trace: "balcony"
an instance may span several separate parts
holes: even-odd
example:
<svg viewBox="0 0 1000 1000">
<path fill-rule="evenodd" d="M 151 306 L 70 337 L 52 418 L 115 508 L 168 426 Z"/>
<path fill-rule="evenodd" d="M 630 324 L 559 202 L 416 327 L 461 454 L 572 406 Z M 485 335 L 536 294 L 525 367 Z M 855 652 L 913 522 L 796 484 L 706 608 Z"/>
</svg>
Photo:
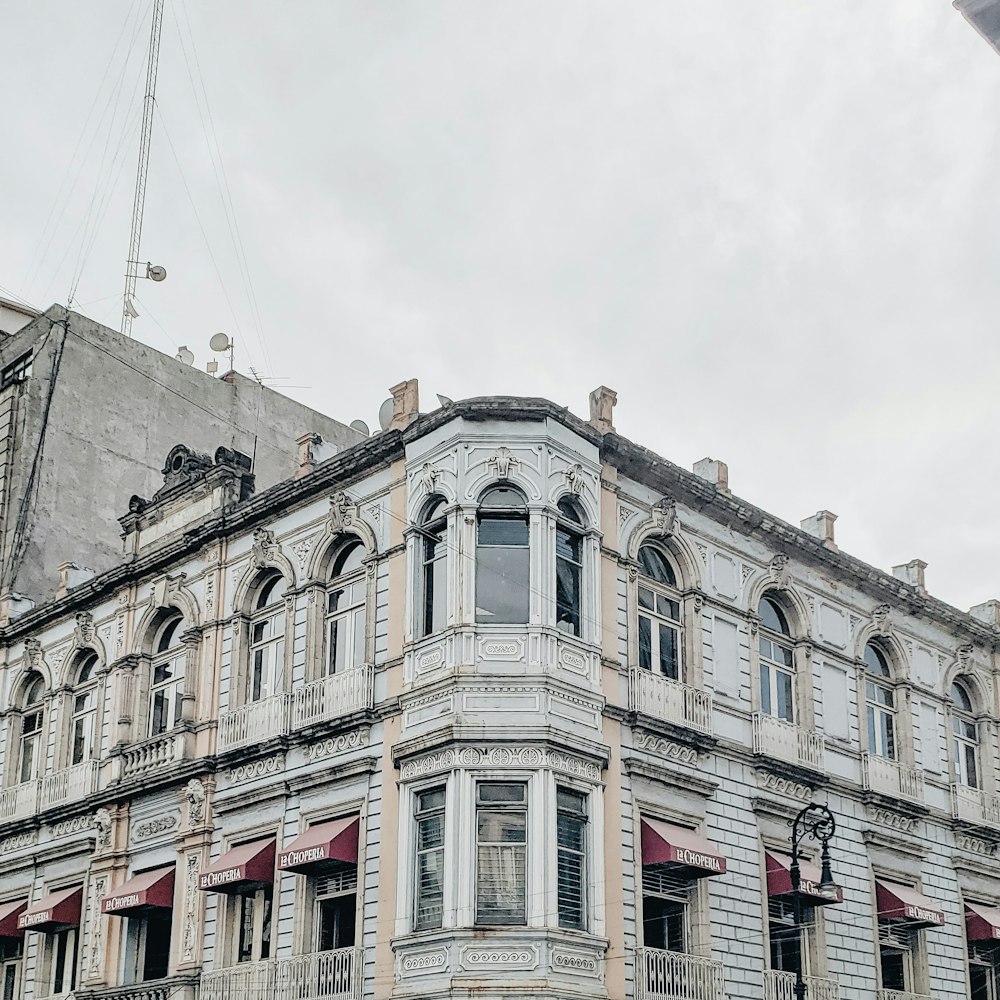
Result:
<svg viewBox="0 0 1000 1000">
<path fill-rule="evenodd" d="M 928 995 L 911 992 L 888 989 L 878 989 L 876 995 L 876 1000 L 932 1000 Z"/>
<path fill-rule="evenodd" d="M 277 736 L 285 735 L 288 731 L 289 699 L 288 695 L 278 695 L 248 703 L 220 716 L 218 732 L 218 751 L 222 753 L 231 750 L 252 745 Z"/>
<path fill-rule="evenodd" d="M 143 777 L 184 758 L 186 731 L 180 730 L 157 736 L 125 747 L 120 755 L 120 780 L 128 780 Z"/>
<path fill-rule="evenodd" d="M 39 783 L 37 779 L 12 786 L 0 791 L 0 822 L 10 822 L 33 815 L 38 811 Z"/>
<path fill-rule="evenodd" d="M 195 1000 L 197 993 L 197 980 L 189 976 L 176 976 L 128 986 L 88 988 L 80 987 L 71 994 L 73 1000 Z"/>
<path fill-rule="evenodd" d="M 649 948 L 636 949 L 636 1000 L 723 1000 L 723 990 L 724 980 L 722 963 L 688 954 Z"/>
<path fill-rule="evenodd" d="M 981 790 L 954 783 L 951 787 L 952 805 L 952 814 L 955 819 L 977 826 L 995 828 L 1000 828 L 1000 799 Z"/>
<path fill-rule="evenodd" d="M 293 691 L 291 709 L 291 724 L 293 729 L 299 729 L 331 721 L 373 707 L 373 695 L 374 671 L 370 664 L 328 676 L 307 684 Z"/>
<path fill-rule="evenodd" d="M 823 735 L 762 713 L 756 713 L 753 717 L 753 753 L 817 771 L 823 771 L 824 767 L 823 757 L 825 741 Z"/>
<path fill-rule="evenodd" d="M 240 965 L 203 974 L 199 1000 L 361 1000 L 363 958 L 360 949 L 346 948 L 287 959 Z"/>
<path fill-rule="evenodd" d="M 635 667 L 630 670 L 629 685 L 630 707 L 632 711 L 711 736 L 713 702 L 711 693 L 679 682 L 648 670 Z"/>
<path fill-rule="evenodd" d="M 89 761 L 66 768 L 40 779 L 39 808 L 43 810 L 83 799 L 94 792 L 97 786 L 98 766 L 97 761 Z"/>
<path fill-rule="evenodd" d="M 868 753 L 863 753 L 861 758 L 863 787 L 867 790 L 894 798 L 917 802 L 924 802 L 924 777 L 922 771 L 903 765 L 896 761 Z"/>
<path fill-rule="evenodd" d="M 796 977 L 793 973 L 777 971 L 764 971 L 764 1000 L 795 1000 L 794 986 Z M 811 1000 L 839 1000 L 839 984 L 829 979 L 804 975 L 803 979 L 806 986 L 806 996 Z"/>
</svg>

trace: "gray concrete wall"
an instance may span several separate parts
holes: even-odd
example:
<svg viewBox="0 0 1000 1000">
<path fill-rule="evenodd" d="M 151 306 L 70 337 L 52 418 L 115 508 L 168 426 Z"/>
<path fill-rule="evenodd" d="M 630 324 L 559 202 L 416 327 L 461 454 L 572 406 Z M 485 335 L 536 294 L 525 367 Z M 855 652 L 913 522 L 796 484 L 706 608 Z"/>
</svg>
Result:
<svg viewBox="0 0 1000 1000">
<path fill-rule="evenodd" d="M 292 476 L 298 466 L 296 439 L 307 432 L 319 433 L 325 442 L 342 449 L 363 439 L 353 429 L 240 375 L 222 381 L 79 315 L 54 306 L 17 334 L 0 343 L 0 366 L 34 346 L 32 378 L 21 387 L 20 410 L 24 423 L 12 453 L 6 522 L 3 526 L 4 577 L 2 587 L 39 601 L 56 594 L 59 564 L 69 561 L 103 572 L 122 559 L 119 519 L 133 494 L 151 497 L 162 484 L 162 466 L 169 449 L 179 442 L 211 455 L 221 444 L 253 456 L 258 490 Z M 15 538 L 19 510 L 25 522 L 20 545 Z"/>
</svg>

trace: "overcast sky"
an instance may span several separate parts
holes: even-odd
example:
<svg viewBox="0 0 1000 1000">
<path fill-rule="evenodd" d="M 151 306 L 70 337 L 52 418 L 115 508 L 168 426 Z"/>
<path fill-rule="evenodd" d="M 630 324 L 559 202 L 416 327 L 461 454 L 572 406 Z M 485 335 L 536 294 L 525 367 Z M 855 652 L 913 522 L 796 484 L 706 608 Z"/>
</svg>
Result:
<svg viewBox="0 0 1000 1000">
<path fill-rule="evenodd" d="M 455 398 L 494 393 L 546 396 L 585 416 L 589 391 L 602 382 L 618 390 L 617 429 L 685 467 L 707 454 L 728 462 L 733 491 L 793 523 L 823 507 L 837 513 L 840 547 L 884 569 L 919 556 L 928 562 L 929 591 L 963 609 L 1000 594 L 998 395 L 1000 368 L 1000 59 L 945 0 L 801 0 L 446 2 L 167 0 L 141 257 L 168 268 L 166 283 L 139 282 L 135 336 L 169 353 L 185 343 L 204 367 L 210 334 L 223 330 L 236 338 L 237 367 L 340 419 L 372 423 L 390 384 L 419 376 L 425 411 L 439 392 Z M 151 0 L 6 0 L 3 9 L 0 290 L 45 307 L 71 293 L 80 311 L 119 327 Z"/>
</svg>

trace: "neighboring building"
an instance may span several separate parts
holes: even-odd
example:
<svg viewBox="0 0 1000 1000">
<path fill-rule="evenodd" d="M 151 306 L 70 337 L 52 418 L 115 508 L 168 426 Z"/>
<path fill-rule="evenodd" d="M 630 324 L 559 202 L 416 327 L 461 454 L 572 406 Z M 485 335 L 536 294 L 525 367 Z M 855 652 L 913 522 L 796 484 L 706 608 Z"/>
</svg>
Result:
<svg viewBox="0 0 1000 1000">
<path fill-rule="evenodd" d="M 38 316 L 38 312 L 27 305 L 0 297 L 0 339 L 14 334 Z"/>
<path fill-rule="evenodd" d="M 112 1000 L 355 1000 L 359 998 L 791 1000 L 794 968 L 803 963 L 812 1000 L 901 1000 L 996 996 L 1000 918 L 996 601 L 964 614 L 928 596 L 919 560 L 887 575 L 838 551 L 827 511 L 794 528 L 730 493 L 724 464 L 705 459 L 691 474 L 613 432 L 611 390 L 594 391 L 589 423 L 542 399 L 474 398 L 419 416 L 415 382 L 397 385 L 390 429 L 320 463 L 305 453 L 301 475 L 250 496 L 245 458 L 229 451 L 209 465 L 177 446 L 159 495 L 122 517 L 130 560 L 22 616 L 1 630 L 0 977 L 5 997 Z M 824 893 L 804 868 L 805 931 L 790 922 L 789 820 L 808 801 L 827 802 L 837 817 L 832 866 L 841 891 Z"/>
<path fill-rule="evenodd" d="M 1000 54 L 1000 0 L 953 0 L 953 5 L 995 50 Z"/>
<path fill-rule="evenodd" d="M 298 467 L 296 439 L 309 432 L 320 435 L 330 452 L 362 440 L 360 433 L 238 374 L 216 379 L 63 307 L 53 306 L 12 336 L 0 339 L 0 621 L 120 563 L 124 554 L 117 520 L 132 495 L 151 495 L 163 478 L 162 459 L 180 438 L 197 451 L 212 454 L 221 446 L 251 455 L 258 490 L 292 476 Z"/>
</svg>

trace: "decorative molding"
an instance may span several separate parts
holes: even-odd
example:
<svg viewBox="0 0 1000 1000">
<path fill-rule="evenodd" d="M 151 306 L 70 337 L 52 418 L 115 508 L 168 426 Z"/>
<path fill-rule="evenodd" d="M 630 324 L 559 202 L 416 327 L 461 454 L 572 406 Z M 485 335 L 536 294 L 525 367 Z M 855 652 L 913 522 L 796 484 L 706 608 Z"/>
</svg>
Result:
<svg viewBox="0 0 1000 1000">
<path fill-rule="evenodd" d="M 84 831 L 90 831 L 94 829 L 94 818 L 86 814 L 84 815 L 75 817 L 52 824 L 50 828 L 50 836 L 55 839 Z"/>
<path fill-rule="evenodd" d="M 75 615 L 76 625 L 76 634 L 79 643 L 84 645 L 92 643 L 95 638 L 95 630 L 93 616 L 89 611 L 80 611 Z"/>
<path fill-rule="evenodd" d="M 214 618 L 215 614 L 215 574 L 210 572 L 205 579 L 204 598 L 206 619 L 210 620 Z"/>
<path fill-rule="evenodd" d="M 464 747 L 457 749 L 448 749 L 406 762 L 401 769 L 401 779 L 406 780 L 441 771 L 462 767 L 502 768 L 511 767 L 548 768 L 569 773 L 593 782 L 600 781 L 601 769 L 598 765 L 564 752 L 532 747 Z"/>
<path fill-rule="evenodd" d="M 956 846 L 961 850 L 991 858 L 995 858 L 997 855 L 998 844 L 969 834 L 958 833 L 956 836 Z"/>
<path fill-rule="evenodd" d="M 319 537 L 319 533 L 315 533 L 305 538 L 301 539 L 290 546 L 291 550 L 295 556 L 299 564 L 300 572 L 304 573 L 311 553 L 316 542 Z"/>
<path fill-rule="evenodd" d="M 99 808 L 94 815 L 92 822 L 97 831 L 95 851 L 101 851 L 111 847 L 112 831 L 112 819 L 108 810 L 104 808 Z"/>
<path fill-rule="evenodd" d="M 753 575 L 756 569 L 753 566 L 745 563 L 741 563 L 741 583 L 744 588 L 749 580 Z"/>
<path fill-rule="evenodd" d="M 131 840 L 136 841 L 146 840 L 172 829 L 178 824 L 178 817 L 174 815 L 167 815 L 139 823 L 133 828 Z"/>
<path fill-rule="evenodd" d="M 889 619 L 891 609 L 889 604 L 884 603 L 876 606 L 872 613 L 872 622 L 873 634 L 887 636 L 891 634 L 892 630 L 892 624 Z"/>
<path fill-rule="evenodd" d="M 582 466 L 578 463 L 574 463 L 563 470 L 563 474 L 565 478 L 568 490 L 573 494 L 578 495 L 582 494 L 584 488 L 585 482 Z"/>
<path fill-rule="evenodd" d="M 420 481 L 424 487 L 427 493 L 435 493 L 437 489 L 437 484 L 441 474 L 440 470 L 430 461 L 423 463 L 420 474 Z"/>
<path fill-rule="evenodd" d="M 185 862 L 183 928 L 182 949 L 184 962 L 193 961 L 195 956 L 198 891 L 197 886 L 201 860 L 198 854 L 189 854 Z"/>
<path fill-rule="evenodd" d="M 308 758 L 311 762 L 368 745 L 370 732 L 369 728 L 363 727 L 311 744 L 308 749 Z"/>
<path fill-rule="evenodd" d="M 334 534 L 339 533 L 352 524 L 357 514 L 357 508 L 345 492 L 338 492 L 330 497 L 330 506 L 327 521 L 329 531 Z"/>
<path fill-rule="evenodd" d="M 695 748 L 682 745 L 658 736 L 638 730 L 634 732 L 634 741 L 636 749 L 646 751 L 662 758 L 684 764 L 695 765 L 698 761 L 698 753 Z"/>
<path fill-rule="evenodd" d="M 695 545 L 701 557 L 706 570 L 708 569 L 708 546 L 701 542 L 696 542 Z"/>
<path fill-rule="evenodd" d="M 679 527 L 676 502 L 672 496 L 664 496 L 660 501 L 651 507 L 650 514 L 653 525 L 653 533 L 662 537 L 668 537 L 674 534 Z"/>
<path fill-rule="evenodd" d="M 27 661 L 28 668 L 32 670 L 38 670 L 42 662 L 42 649 L 40 641 L 36 638 L 29 638 L 24 640 L 24 655 Z"/>
<path fill-rule="evenodd" d="M 804 801 L 810 800 L 814 790 L 808 785 L 763 769 L 756 770 L 758 786 L 768 791 Z"/>
<path fill-rule="evenodd" d="M 632 509 L 623 505 L 619 505 L 618 511 L 619 525 L 623 526 L 634 513 L 637 513 Z"/>
<path fill-rule="evenodd" d="M 283 755 L 277 754 L 239 765 L 230 769 L 227 776 L 230 783 L 235 784 L 276 773 L 282 770 L 284 765 Z"/>
<path fill-rule="evenodd" d="M 497 478 L 503 480 L 509 479 L 511 466 L 515 464 L 520 465 L 520 460 L 505 446 L 501 446 L 495 453 L 488 458 L 486 463 L 487 467 L 495 467 Z"/>
<path fill-rule="evenodd" d="M 89 908 L 90 916 L 89 924 L 90 930 L 88 972 L 88 979 L 100 978 L 102 970 L 103 934 L 104 922 L 101 918 L 100 909 L 101 901 L 106 894 L 108 879 L 105 875 L 95 876 L 92 884 Z"/>
<path fill-rule="evenodd" d="M 551 963 L 554 968 L 565 970 L 592 976 L 598 975 L 600 968 L 600 962 L 596 956 L 575 952 L 554 949 L 551 953 Z"/>
<path fill-rule="evenodd" d="M 768 575 L 772 585 L 782 589 L 788 588 L 790 584 L 790 580 L 789 557 L 783 553 L 777 553 L 771 559 L 768 566 Z"/>
<path fill-rule="evenodd" d="M 536 946 L 516 948 L 492 948 L 480 946 L 464 948 L 461 953 L 460 964 L 465 969 L 509 969 L 528 970 L 536 968 L 539 962 L 538 950 Z"/>
<path fill-rule="evenodd" d="M 252 559 L 255 567 L 260 569 L 272 564 L 279 548 L 273 530 L 259 526 L 253 533 Z"/>
<path fill-rule="evenodd" d="M 431 951 L 423 951 L 403 956 L 400 962 L 400 970 L 403 975 L 420 973 L 433 971 L 444 968 L 447 964 L 448 958 L 448 953 L 446 949 L 442 948 Z"/>
<path fill-rule="evenodd" d="M 197 778 L 191 778 L 185 787 L 185 797 L 188 803 L 188 825 L 192 827 L 203 821 L 205 815 L 206 791 L 203 782 Z"/>
<path fill-rule="evenodd" d="M 33 830 L 29 830 L 8 837 L 0 841 L 0 855 L 10 853 L 27 847 L 34 846 L 37 841 L 37 832 Z"/>
<path fill-rule="evenodd" d="M 887 807 L 875 805 L 868 805 L 867 810 L 868 817 L 871 821 L 894 830 L 905 833 L 913 833 L 917 826 L 917 818 L 900 813 Z"/>
<path fill-rule="evenodd" d="M 366 512 L 371 520 L 373 522 L 377 525 L 381 525 L 382 513 L 382 509 L 381 505 L 376 503 L 369 506 Z"/>
</svg>

